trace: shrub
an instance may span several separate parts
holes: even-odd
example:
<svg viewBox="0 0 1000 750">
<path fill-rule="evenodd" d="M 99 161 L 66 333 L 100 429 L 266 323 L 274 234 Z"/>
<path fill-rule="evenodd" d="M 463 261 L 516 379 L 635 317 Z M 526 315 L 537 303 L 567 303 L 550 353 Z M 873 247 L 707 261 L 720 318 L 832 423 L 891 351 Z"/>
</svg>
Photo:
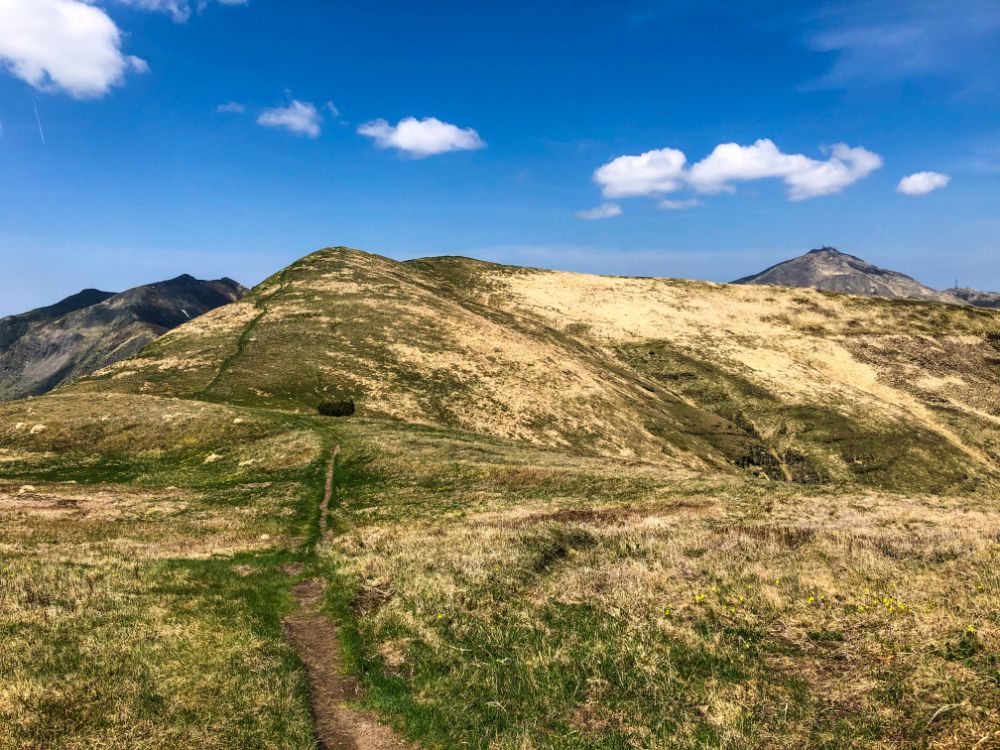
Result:
<svg viewBox="0 0 1000 750">
<path fill-rule="evenodd" d="M 317 407 L 319 414 L 326 416 L 339 417 L 350 416 L 355 413 L 355 404 L 353 400 L 345 400 L 331 401 L 327 400 L 319 403 Z"/>
</svg>

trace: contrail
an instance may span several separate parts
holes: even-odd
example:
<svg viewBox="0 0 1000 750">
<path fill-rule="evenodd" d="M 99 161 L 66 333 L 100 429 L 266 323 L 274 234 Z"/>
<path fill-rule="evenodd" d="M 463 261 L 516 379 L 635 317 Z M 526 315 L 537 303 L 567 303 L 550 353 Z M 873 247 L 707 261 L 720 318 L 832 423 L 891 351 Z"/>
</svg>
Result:
<svg viewBox="0 0 1000 750">
<path fill-rule="evenodd" d="M 41 122 L 36 100 L 33 100 L 35 115 L 36 113 L 36 119 L 42 144 L 46 145 L 44 133 Z"/>
</svg>

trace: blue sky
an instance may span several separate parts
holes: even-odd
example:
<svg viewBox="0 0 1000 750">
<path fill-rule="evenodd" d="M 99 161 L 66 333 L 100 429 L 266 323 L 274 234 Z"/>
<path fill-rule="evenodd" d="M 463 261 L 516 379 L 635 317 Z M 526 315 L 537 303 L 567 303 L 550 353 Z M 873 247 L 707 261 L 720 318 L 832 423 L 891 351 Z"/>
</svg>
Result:
<svg viewBox="0 0 1000 750">
<path fill-rule="evenodd" d="M 255 282 L 319 246 L 345 244 L 401 258 L 448 253 L 580 271 L 730 280 L 821 245 L 832 245 L 944 288 L 957 277 L 963 285 L 1000 289 L 1000 7 L 995 0 L 828 2 L 454 2 L 311 2 L 292 0 L 0 0 L 0 274 L 0 315 L 44 304 L 89 285 L 114 290 L 183 273 Z"/>
</svg>

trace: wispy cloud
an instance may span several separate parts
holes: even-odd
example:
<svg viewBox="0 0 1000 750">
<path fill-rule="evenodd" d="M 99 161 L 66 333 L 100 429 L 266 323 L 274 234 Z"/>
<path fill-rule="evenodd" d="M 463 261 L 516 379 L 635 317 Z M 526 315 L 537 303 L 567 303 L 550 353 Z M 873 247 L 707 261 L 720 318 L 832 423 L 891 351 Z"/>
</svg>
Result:
<svg viewBox="0 0 1000 750">
<path fill-rule="evenodd" d="M 958 2 L 942 2 L 938 0 L 893 0 L 877 3 L 853 1 L 829 4 L 823 13 L 814 16 L 807 22 L 812 29 L 807 35 L 808 43 L 814 50 L 834 54 L 834 61 L 828 72 L 806 86 L 835 88 L 870 85 L 917 76 L 929 75 L 953 80 L 963 87 L 997 87 L 996 61 L 1000 55 L 1000 5 L 994 0 L 962 0 Z"/>
<path fill-rule="evenodd" d="M 117 3 L 142 10 L 167 14 L 176 22 L 183 23 L 189 20 L 193 12 L 203 10 L 209 5 L 209 0 L 155 0 L 113 0 Z M 214 0 L 221 5 L 234 6 L 248 4 L 249 0 Z"/>
<path fill-rule="evenodd" d="M 320 135 L 323 118 L 314 104 L 297 100 L 293 100 L 287 107 L 278 107 L 266 109 L 258 116 L 257 123 L 265 127 L 285 129 L 292 133 L 315 138 Z"/>
<path fill-rule="evenodd" d="M 46 143 L 44 132 L 38 107 L 37 102 L 33 102 L 34 108 L 34 112 L 36 116 L 36 121 L 38 129 L 41 142 L 44 147 Z"/>
<path fill-rule="evenodd" d="M 701 200 L 694 199 L 674 200 L 668 199 L 659 200 L 658 207 L 663 210 L 672 211 L 685 210 L 703 205 Z"/>
<path fill-rule="evenodd" d="M 615 203 L 608 202 L 593 208 L 577 212 L 576 217 L 586 220 L 596 220 L 612 218 L 621 216 L 623 212 L 621 206 Z"/>
<path fill-rule="evenodd" d="M 486 147 L 486 143 L 482 140 L 477 131 L 471 128 L 464 128 L 430 117 L 419 120 L 413 117 L 408 117 L 401 120 L 394 126 L 382 118 L 364 124 L 358 128 L 358 133 L 372 138 L 378 147 L 384 149 L 394 149 L 417 159 L 453 151 L 474 150 Z"/>
<path fill-rule="evenodd" d="M 238 102 L 233 101 L 231 102 L 221 104 L 216 107 L 216 112 L 220 113 L 243 114 L 246 110 L 246 106 Z"/>
</svg>

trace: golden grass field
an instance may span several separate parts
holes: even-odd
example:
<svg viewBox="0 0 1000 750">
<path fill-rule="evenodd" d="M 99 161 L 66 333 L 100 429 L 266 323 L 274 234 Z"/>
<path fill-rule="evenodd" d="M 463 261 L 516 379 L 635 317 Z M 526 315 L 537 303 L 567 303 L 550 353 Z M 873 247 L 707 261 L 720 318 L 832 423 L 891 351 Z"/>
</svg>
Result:
<svg viewBox="0 0 1000 750">
<path fill-rule="evenodd" d="M 43 398 L 0 405 L 0 724 L 0 748 L 315 748 L 303 667 L 282 633 L 295 583 L 316 577 L 326 583 L 325 613 L 338 627 L 345 664 L 364 689 L 357 701 L 419 747 L 524 750 L 539 748 L 1000 748 L 1000 441 L 1000 319 L 995 311 L 848 297 L 808 291 L 563 274 L 445 258 L 402 263 L 338 248 L 311 255 L 262 284 L 244 301 L 212 312 L 160 339 L 138 356 Z M 319 535 L 326 456 L 340 444 L 327 536 Z M 360 413 L 342 421 L 314 416 L 319 399 L 356 398 Z"/>
</svg>

